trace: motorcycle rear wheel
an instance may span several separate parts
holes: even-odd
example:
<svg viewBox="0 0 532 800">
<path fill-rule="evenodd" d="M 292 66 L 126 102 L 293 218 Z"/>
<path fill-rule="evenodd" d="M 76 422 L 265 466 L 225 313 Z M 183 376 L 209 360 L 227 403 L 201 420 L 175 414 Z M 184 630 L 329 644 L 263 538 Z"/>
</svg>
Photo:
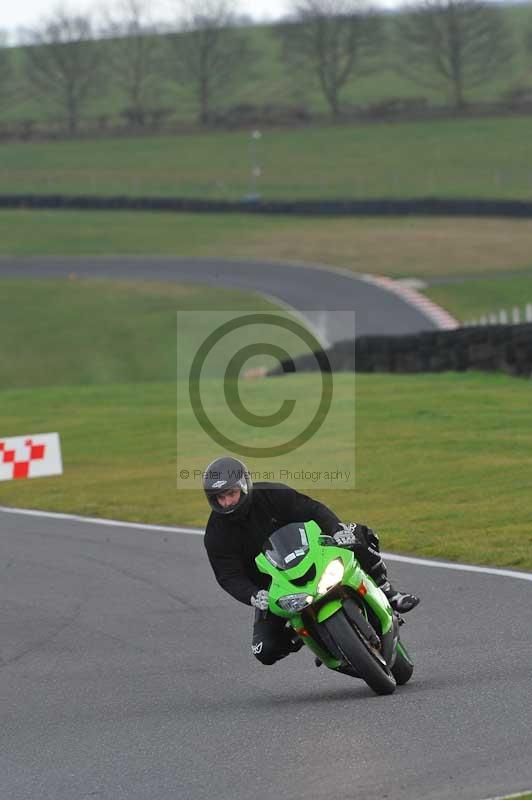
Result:
<svg viewBox="0 0 532 800">
<path fill-rule="evenodd" d="M 379 695 L 385 695 L 393 693 L 396 687 L 396 679 L 392 673 L 371 646 L 369 642 L 365 642 L 346 617 L 344 611 L 341 609 L 321 623 L 333 639 L 341 653 L 372 690 Z"/>
</svg>

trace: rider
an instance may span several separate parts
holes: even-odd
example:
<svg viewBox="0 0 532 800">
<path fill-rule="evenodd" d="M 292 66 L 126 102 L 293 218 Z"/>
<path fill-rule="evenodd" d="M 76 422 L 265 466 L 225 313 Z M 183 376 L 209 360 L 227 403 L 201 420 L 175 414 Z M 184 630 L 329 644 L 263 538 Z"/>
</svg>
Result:
<svg viewBox="0 0 532 800">
<path fill-rule="evenodd" d="M 380 554 L 378 537 L 372 529 L 362 524 L 343 524 L 327 506 L 281 483 L 259 482 L 253 485 L 250 474 L 242 462 L 232 457 L 221 457 L 210 463 L 203 474 L 203 488 L 212 510 L 207 523 L 204 541 L 208 557 L 216 578 L 221 587 L 239 601 L 256 608 L 253 632 L 252 652 L 263 664 L 271 664 L 299 648 L 302 643 L 291 638 L 292 634 L 285 628 L 285 620 L 268 611 L 268 590 L 270 578 L 258 571 L 254 559 L 260 552 L 264 541 L 277 529 L 288 523 L 314 520 L 325 534 L 333 536 L 337 545 L 350 548 L 365 570 L 382 590 L 395 610 L 400 613 L 410 612 L 420 601 L 415 595 L 396 591 L 389 582 L 385 565 Z"/>
</svg>

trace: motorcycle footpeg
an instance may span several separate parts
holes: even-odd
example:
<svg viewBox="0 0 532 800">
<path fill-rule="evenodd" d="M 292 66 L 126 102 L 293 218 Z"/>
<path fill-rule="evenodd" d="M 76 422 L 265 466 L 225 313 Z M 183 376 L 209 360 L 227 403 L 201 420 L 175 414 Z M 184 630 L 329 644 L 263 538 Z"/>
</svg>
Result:
<svg viewBox="0 0 532 800">
<path fill-rule="evenodd" d="M 304 641 L 300 638 L 299 637 L 295 637 L 289 641 L 289 652 L 294 653 L 299 651 L 304 645 Z"/>
</svg>

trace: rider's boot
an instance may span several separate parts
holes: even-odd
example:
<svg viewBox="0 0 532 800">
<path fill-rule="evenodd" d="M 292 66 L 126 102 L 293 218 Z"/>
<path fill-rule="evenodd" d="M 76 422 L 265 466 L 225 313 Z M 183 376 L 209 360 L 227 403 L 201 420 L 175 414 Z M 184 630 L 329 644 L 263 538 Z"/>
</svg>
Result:
<svg viewBox="0 0 532 800">
<path fill-rule="evenodd" d="M 395 611 L 401 614 L 410 611 L 418 605 L 420 601 L 418 597 L 410 593 L 406 593 L 397 591 L 386 578 L 382 583 L 378 584 L 380 589 L 384 592 L 390 604 Z"/>
<path fill-rule="evenodd" d="M 380 557 L 379 560 L 368 570 L 378 586 L 384 593 L 393 609 L 400 614 L 408 612 L 418 605 L 420 599 L 416 596 L 410 593 L 400 592 L 393 587 L 388 579 L 386 566 Z"/>
</svg>

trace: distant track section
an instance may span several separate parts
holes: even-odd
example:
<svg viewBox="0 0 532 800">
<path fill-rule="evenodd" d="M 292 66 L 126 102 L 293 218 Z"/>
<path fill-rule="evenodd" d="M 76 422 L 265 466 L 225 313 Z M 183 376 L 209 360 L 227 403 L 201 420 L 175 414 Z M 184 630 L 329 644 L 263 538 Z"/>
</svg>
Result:
<svg viewBox="0 0 532 800">
<path fill-rule="evenodd" d="M 67 277 L 73 274 L 81 278 L 106 278 L 120 280 L 146 280 L 166 282 L 205 284 L 225 290 L 234 289 L 255 292 L 294 310 L 304 317 L 320 342 L 330 345 L 345 338 L 345 318 L 334 311 L 351 310 L 355 312 L 356 335 L 407 334 L 442 328 L 442 323 L 422 305 L 380 283 L 372 277 L 321 266 L 285 264 L 272 262 L 162 257 L 40 257 L 0 257 L 0 277 L 10 277 L 42 279 Z"/>
</svg>

